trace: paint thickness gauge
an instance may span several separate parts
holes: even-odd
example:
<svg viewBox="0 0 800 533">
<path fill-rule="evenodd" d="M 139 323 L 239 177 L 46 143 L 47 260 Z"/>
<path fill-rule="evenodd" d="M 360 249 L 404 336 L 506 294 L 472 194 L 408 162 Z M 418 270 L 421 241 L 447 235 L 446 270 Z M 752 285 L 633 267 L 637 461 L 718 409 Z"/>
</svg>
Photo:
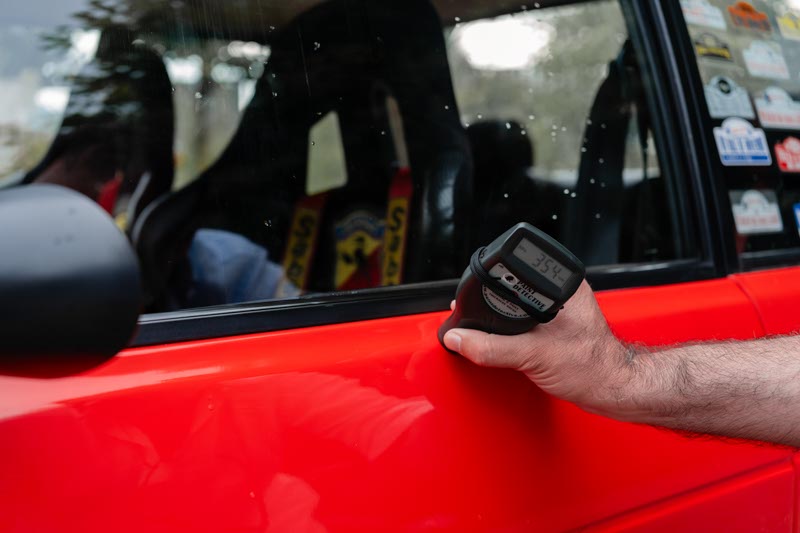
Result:
<svg viewBox="0 0 800 533">
<path fill-rule="evenodd" d="M 585 267 L 575 255 L 554 239 L 527 223 L 520 223 L 508 230 L 489 245 L 476 251 L 471 257 L 470 264 L 464 273 L 457 288 L 455 310 L 439 329 L 438 336 L 443 345 L 444 333 L 453 328 L 466 328 L 504 335 L 519 334 L 528 331 L 538 324 L 548 322 L 554 318 L 567 300 L 574 295 L 585 276 Z"/>
</svg>

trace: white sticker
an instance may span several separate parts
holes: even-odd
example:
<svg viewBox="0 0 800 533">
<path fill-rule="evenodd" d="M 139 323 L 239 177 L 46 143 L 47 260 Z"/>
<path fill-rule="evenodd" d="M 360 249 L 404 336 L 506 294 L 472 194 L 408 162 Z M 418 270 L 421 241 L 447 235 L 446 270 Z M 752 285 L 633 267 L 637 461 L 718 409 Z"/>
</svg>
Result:
<svg viewBox="0 0 800 533">
<path fill-rule="evenodd" d="M 502 285 L 514 292 L 529 305 L 535 308 L 541 312 L 545 312 L 551 308 L 556 302 L 540 293 L 536 292 L 534 288 L 520 280 L 502 264 L 498 262 L 489 272 L 490 276 L 499 280 Z M 510 304 L 527 316 L 519 307 L 504 299 L 501 300 Z M 505 313 L 513 313 L 515 310 L 504 307 Z M 487 303 L 492 307 L 492 303 L 487 300 Z M 485 291 L 483 297 L 487 298 Z"/>
<path fill-rule="evenodd" d="M 512 319 L 519 319 L 530 318 L 528 314 L 517 305 L 499 296 L 495 293 L 485 286 L 483 286 L 482 291 L 484 299 L 489 307 L 499 314 Z"/>
<path fill-rule="evenodd" d="M 783 16 L 777 18 L 777 22 L 781 35 L 785 38 L 791 40 L 800 41 L 800 16 L 793 12 L 789 11 Z"/>
<path fill-rule="evenodd" d="M 800 172 L 800 140 L 795 137 L 788 137 L 781 143 L 775 144 L 775 155 L 779 169 L 783 172 L 794 173 Z"/>
<path fill-rule="evenodd" d="M 686 23 L 689 24 L 708 27 L 721 30 L 726 30 L 726 25 L 722 10 L 712 5 L 706 0 L 681 0 L 681 6 Z"/>
<path fill-rule="evenodd" d="M 755 99 L 755 104 L 759 120 L 763 128 L 792 129 L 800 129 L 800 104 L 792 99 L 788 92 L 779 87 L 772 86 L 764 90 L 763 94 Z"/>
<path fill-rule="evenodd" d="M 748 72 L 753 76 L 770 79 L 790 79 L 788 67 L 780 47 L 777 43 L 772 43 L 761 40 L 754 40 L 747 49 L 743 50 L 743 56 Z"/>
<path fill-rule="evenodd" d="M 724 76 L 717 76 L 710 80 L 709 84 L 704 87 L 705 96 L 711 117 L 716 118 L 739 117 L 753 119 L 755 115 L 749 96 L 746 90 L 731 79 Z"/>
<path fill-rule="evenodd" d="M 728 166 L 768 166 L 772 164 L 771 156 L 764 131 L 753 127 L 749 122 L 738 118 L 727 118 L 720 127 L 714 128 L 714 135 L 722 165 Z"/>
<path fill-rule="evenodd" d="M 775 192 L 771 190 L 739 190 L 729 192 L 737 232 L 741 235 L 747 235 L 771 233 L 778 233 L 783 231 L 783 227 L 780 210 Z"/>
</svg>

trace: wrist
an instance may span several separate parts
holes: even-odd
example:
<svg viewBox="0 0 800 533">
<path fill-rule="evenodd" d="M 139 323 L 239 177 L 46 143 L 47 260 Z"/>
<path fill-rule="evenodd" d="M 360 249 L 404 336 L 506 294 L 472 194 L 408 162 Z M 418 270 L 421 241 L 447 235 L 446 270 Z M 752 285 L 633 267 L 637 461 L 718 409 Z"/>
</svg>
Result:
<svg viewBox="0 0 800 533">
<path fill-rule="evenodd" d="M 601 375 L 593 376 L 597 385 L 577 404 L 586 411 L 623 421 L 639 421 L 651 411 L 651 407 L 647 407 L 648 399 L 645 392 L 650 388 L 647 384 L 658 380 L 658 369 L 654 368 L 649 358 L 641 357 L 647 353 L 646 348 L 626 343 L 615 338 L 603 347 L 601 352 L 608 369 Z"/>
</svg>

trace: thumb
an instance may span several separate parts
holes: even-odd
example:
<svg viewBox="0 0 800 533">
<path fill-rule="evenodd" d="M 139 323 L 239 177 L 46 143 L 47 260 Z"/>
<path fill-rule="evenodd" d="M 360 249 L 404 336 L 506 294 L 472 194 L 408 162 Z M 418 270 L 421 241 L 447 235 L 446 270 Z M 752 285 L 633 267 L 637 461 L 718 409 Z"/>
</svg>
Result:
<svg viewBox="0 0 800 533">
<path fill-rule="evenodd" d="M 448 331 L 444 337 L 444 342 L 447 348 L 458 353 L 476 364 L 482 366 L 505 368 L 520 368 L 522 362 L 520 356 L 519 349 L 522 344 L 517 336 L 507 336 L 491 334 L 476 330 L 455 328 Z"/>
</svg>

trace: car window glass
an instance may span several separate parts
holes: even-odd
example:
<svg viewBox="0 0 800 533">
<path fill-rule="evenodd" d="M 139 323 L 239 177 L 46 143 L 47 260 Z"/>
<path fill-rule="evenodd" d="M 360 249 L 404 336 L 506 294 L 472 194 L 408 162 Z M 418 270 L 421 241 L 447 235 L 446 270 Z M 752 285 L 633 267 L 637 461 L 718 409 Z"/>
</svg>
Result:
<svg viewBox="0 0 800 533">
<path fill-rule="evenodd" d="M 210 6 L 200 0 L 102 3 L 70 0 L 46 16 L 48 1 L 35 0 L 36 11 L 15 0 L 14 7 L 0 16 L 0 36 L 16 53 L 0 55 L 0 97 L 19 104 L 4 107 L 0 123 L 0 178 L 7 187 L 49 182 L 72 187 L 98 201 L 127 233 L 140 258 L 148 311 L 183 309 L 458 278 L 473 251 L 518 221 L 529 221 L 569 245 L 589 266 L 679 259 L 673 225 L 677 215 L 668 209 L 668 179 L 659 165 L 639 64 L 618 3 L 608 0 L 551 7 L 518 3 L 337 0 L 278 4 L 256 1 Z"/>
<path fill-rule="evenodd" d="M 800 239 L 800 106 L 800 6 L 798 2 L 780 0 L 741 2 L 710 0 L 681 0 L 681 6 L 700 77 L 704 87 L 704 98 L 714 140 L 713 146 L 715 163 L 721 167 L 733 224 L 737 250 L 743 258 L 800 247 Z"/>
</svg>

